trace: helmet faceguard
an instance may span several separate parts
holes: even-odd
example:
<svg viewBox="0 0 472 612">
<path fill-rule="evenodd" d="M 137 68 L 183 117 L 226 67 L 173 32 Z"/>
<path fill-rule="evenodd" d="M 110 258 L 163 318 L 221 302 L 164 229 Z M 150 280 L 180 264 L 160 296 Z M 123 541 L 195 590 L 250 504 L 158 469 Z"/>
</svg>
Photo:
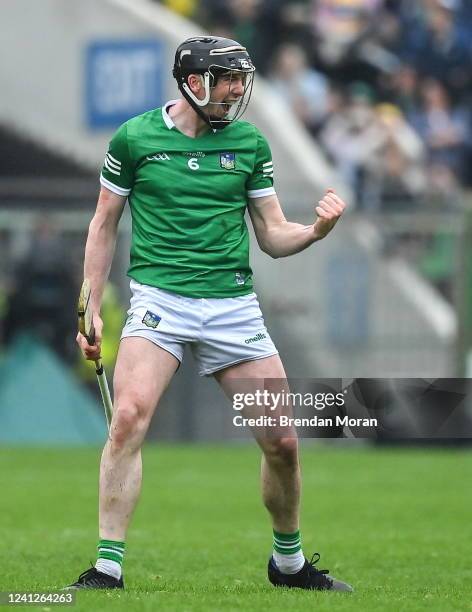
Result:
<svg viewBox="0 0 472 612">
<path fill-rule="evenodd" d="M 250 57 L 245 48 L 235 41 L 219 37 L 198 37 L 188 39 L 178 47 L 176 52 L 173 73 L 182 94 L 198 115 L 211 127 L 215 129 L 222 129 L 242 116 L 248 106 L 252 92 L 253 79 L 255 70 Z M 236 102 L 211 102 L 211 94 L 218 81 L 219 77 L 224 74 L 230 76 L 228 91 L 230 91 L 232 80 L 236 74 L 242 76 L 243 94 Z M 205 93 L 204 99 L 197 98 L 188 85 L 188 77 L 191 73 L 201 75 Z M 223 108 L 223 112 L 215 114 L 211 113 L 211 106 Z M 203 110 L 208 106 L 207 113 Z"/>
</svg>

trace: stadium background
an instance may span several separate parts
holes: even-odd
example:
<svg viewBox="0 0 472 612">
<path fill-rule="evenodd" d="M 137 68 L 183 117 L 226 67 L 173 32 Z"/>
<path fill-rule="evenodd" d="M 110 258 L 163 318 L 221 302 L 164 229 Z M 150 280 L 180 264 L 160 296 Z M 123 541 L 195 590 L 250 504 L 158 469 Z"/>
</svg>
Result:
<svg viewBox="0 0 472 612">
<path fill-rule="evenodd" d="M 23 486 L 32 487 L 39 507 L 62 506 L 54 482 L 66 487 L 76 478 L 75 464 L 89 472 L 69 494 L 92 505 L 86 487 L 94 487 L 95 449 L 103 441 L 104 425 L 92 368 L 82 362 L 75 345 L 75 310 L 87 227 L 95 206 L 99 171 L 108 140 L 119 122 L 177 96 L 170 70 L 175 46 L 185 37 L 206 31 L 235 38 L 247 46 L 259 71 L 249 118 L 260 126 L 273 147 L 277 191 L 289 219 L 310 222 L 313 204 L 327 186 L 335 186 L 350 203 L 350 212 L 328 240 L 293 258 L 274 261 L 253 248 L 252 257 L 257 289 L 268 327 L 281 353 L 290 378 L 446 378 L 472 376 L 471 58 L 472 9 L 466 0 L 292 0 L 170 0 L 164 1 L 88 0 L 72 5 L 64 0 L 5 0 L 2 4 L 1 37 L 0 162 L 0 429 L 4 538 L 12 546 L 12 567 L 20 567 L 27 544 L 19 535 L 28 504 Z M 456 563 L 449 539 L 471 531 L 461 511 L 470 495 L 470 456 L 467 450 L 445 450 L 452 440 L 434 440 L 434 448 L 384 450 L 336 430 L 351 440 L 303 442 L 303 455 L 309 490 L 305 497 L 328 512 L 337 495 L 323 484 L 331 465 L 344 486 L 343 505 L 371 520 L 371 505 L 384 509 L 384 527 L 369 540 L 369 563 L 362 557 L 356 576 L 362 583 L 376 557 L 407 533 L 405 512 L 413 506 L 413 532 L 421 532 L 418 551 L 445 549 L 446 561 Z M 212 381 L 196 377 L 189 352 L 150 429 L 149 441 L 163 440 L 171 446 L 149 445 L 149 463 L 201 494 L 201 509 L 215 493 L 234 494 L 215 464 L 237 465 L 244 473 L 258 453 L 253 447 L 232 443 L 235 433 L 223 416 L 230 408 Z M 129 218 L 124 215 L 104 307 L 106 331 L 104 354 L 110 377 L 128 297 L 126 270 L 129 242 Z M 430 581 L 440 586 L 416 598 L 438 609 L 464 609 L 460 599 L 441 604 L 441 579 L 431 570 Z M 472 412 L 470 401 L 451 438 L 470 439 Z M 363 540 L 336 534 L 333 548 L 343 557 Z M 92 506 L 83 525 L 83 551 L 89 550 L 94 518 Z M 66 541 L 74 525 L 58 514 L 56 518 Z M 414 565 L 414 546 L 398 547 L 397 562 L 407 556 Z M 42 531 L 31 514 L 27 534 L 36 539 Z M 399 528 L 389 532 L 387 517 L 395 507 Z M 142 530 L 148 529 L 148 508 L 136 518 Z M 374 576 L 379 585 L 390 579 L 386 566 Z M 435 510 L 437 525 L 424 520 L 428 508 Z M 232 602 L 223 599 L 207 604 L 217 610 Z M 202 468 L 207 476 L 181 466 L 188 462 Z M 440 491 L 447 491 L 450 507 L 441 506 Z M 375 493 L 386 481 L 390 483 L 380 501 Z M 176 503 L 164 492 L 168 515 Z M 406 480 L 394 479 L 395 464 Z M 438 529 L 447 522 L 449 528 L 439 538 Z M 254 609 L 275 603 L 261 599 Z M 219 528 L 214 515 L 207 528 Z M 320 487 L 325 500 L 319 501 L 315 488 Z M 348 509 L 339 519 L 350 521 Z M 25 575 L 18 585 L 30 585 Z"/>
</svg>

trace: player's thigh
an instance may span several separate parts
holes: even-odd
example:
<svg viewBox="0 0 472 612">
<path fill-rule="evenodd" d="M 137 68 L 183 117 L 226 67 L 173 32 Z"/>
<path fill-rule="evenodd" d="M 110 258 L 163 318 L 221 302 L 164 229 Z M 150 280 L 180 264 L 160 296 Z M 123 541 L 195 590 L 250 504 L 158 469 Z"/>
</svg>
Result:
<svg viewBox="0 0 472 612">
<path fill-rule="evenodd" d="M 245 361 L 228 367 L 218 371 L 214 375 L 215 378 L 225 391 L 231 388 L 232 381 L 237 380 L 255 380 L 273 379 L 286 380 L 285 370 L 279 355 L 278 354 L 258 359 Z"/>
<path fill-rule="evenodd" d="M 179 361 L 170 353 L 145 338 L 139 337 L 126 337 L 121 340 L 116 363 L 114 377 L 114 387 L 115 409 L 119 409 L 124 406 L 135 406 L 139 411 L 142 418 L 150 419 L 160 399 L 170 382 L 179 365 Z"/>
<path fill-rule="evenodd" d="M 235 393 L 252 395 L 265 390 L 272 392 L 277 392 L 288 391 L 288 385 L 284 368 L 280 356 L 277 354 L 271 356 L 259 359 L 246 361 L 236 364 L 215 372 L 214 376 L 226 395 L 231 399 Z"/>
<path fill-rule="evenodd" d="M 293 426 L 278 426 L 280 415 L 292 416 L 292 406 L 285 399 L 290 390 L 283 365 L 278 354 L 269 357 L 240 363 L 215 373 L 215 378 L 221 386 L 226 395 L 231 399 L 238 393 L 244 402 L 245 393 L 253 398 L 258 391 L 263 398 L 263 392 L 267 391 L 267 399 L 263 399 L 261 404 L 246 406 L 242 409 L 242 416 L 249 418 L 256 418 L 261 415 L 268 415 L 275 419 L 275 425 L 267 425 L 252 427 L 252 434 L 260 447 L 266 455 L 296 455 L 297 449 L 297 433 Z M 270 399 L 279 396 L 276 404 Z"/>
</svg>

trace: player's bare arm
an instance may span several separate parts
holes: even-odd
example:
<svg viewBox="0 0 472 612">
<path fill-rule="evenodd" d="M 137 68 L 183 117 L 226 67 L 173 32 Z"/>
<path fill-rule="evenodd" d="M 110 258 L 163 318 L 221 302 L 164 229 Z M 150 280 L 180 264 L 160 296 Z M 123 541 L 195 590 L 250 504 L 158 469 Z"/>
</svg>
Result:
<svg viewBox="0 0 472 612">
<path fill-rule="evenodd" d="M 330 188 L 318 203 L 315 208 L 317 218 L 313 224 L 307 226 L 287 221 L 284 215 L 279 201 L 276 195 L 249 199 L 249 211 L 259 247 L 273 258 L 285 257 L 300 252 L 315 242 L 325 237 L 334 227 L 346 208 L 346 203 Z"/>
<path fill-rule="evenodd" d="M 103 324 L 100 315 L 100 309 L 103 292 L 110 270 L 115 248 L 118 224 L 127 198 L 116 194 L 102 186 L 99 196 L 95 213 L 90 224 L 86 245 L 84 264 L 84 277 L 89 279 L 91 287 L 91 301 L 90 305 L 93 313 L 93 322 L 95 329 L 95 345 L 89 345 L 86 339 L 79 332 L 76 340 L 85 357 L 90 360 L 96 360 L 100 355 L 100 350 Z"/>
</svg>

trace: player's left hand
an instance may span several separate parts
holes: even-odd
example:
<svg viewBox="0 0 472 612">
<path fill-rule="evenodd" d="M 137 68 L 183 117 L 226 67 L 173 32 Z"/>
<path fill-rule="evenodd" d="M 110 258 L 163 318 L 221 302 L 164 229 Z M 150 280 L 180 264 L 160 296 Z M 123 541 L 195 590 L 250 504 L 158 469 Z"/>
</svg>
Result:
<svg viewBox="0 0 472 612">
<path fill-rule="evenodd" d="M 331 231 L 343 213 L 346 207 L 345 202 L 333 191 L 335 190 L 331 188 L 326 191 L 325 196 L 320 200 L 315 208 L 317 218 L 314 224 L 314 231 L 317 239 L 322 239 Z"/>
</svg>

